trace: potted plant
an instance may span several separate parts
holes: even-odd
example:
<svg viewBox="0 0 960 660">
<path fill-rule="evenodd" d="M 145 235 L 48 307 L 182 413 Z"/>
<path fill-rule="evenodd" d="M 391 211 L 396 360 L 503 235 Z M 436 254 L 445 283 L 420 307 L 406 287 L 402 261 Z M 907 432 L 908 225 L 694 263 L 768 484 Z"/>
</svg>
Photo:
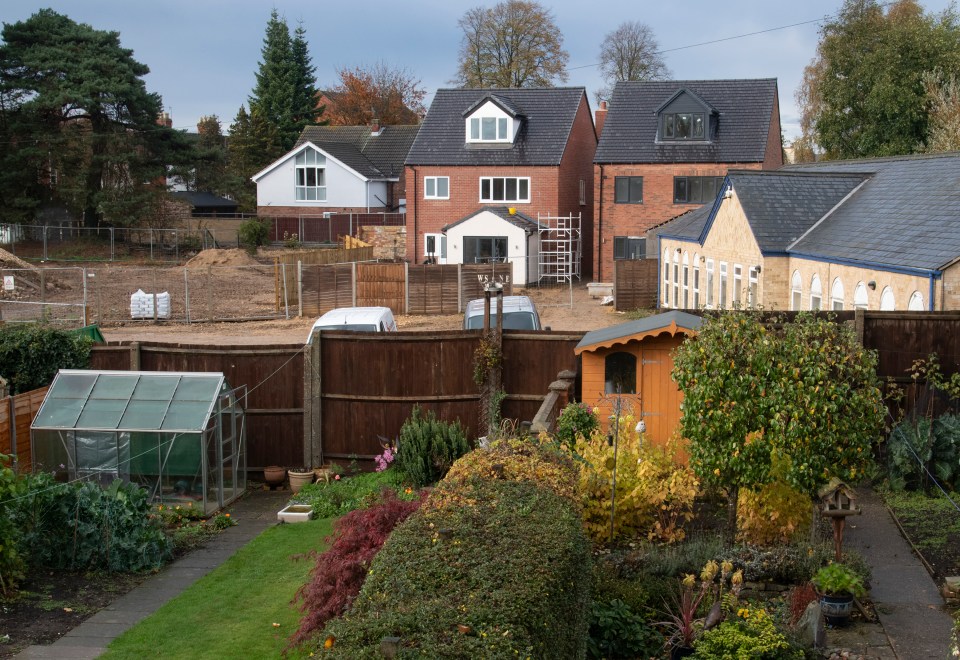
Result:
<svg viewBox="0 0 960 660">
<path fill-rule="evenodd" d="M 693 655 L 695 642 L 704 630 L 708 630 L 716 626 L 725 618 L 726 610 L 734 609 L 743 583 L 742 571 L 733 572 L 733 563 L 726 561 L 719 564 L 711 559 L 704 567 L 700 575 L 700 584 L 697 588 L 695 575 L 687 574 L 681 583 L 681 592 L 673 610 L 669 612 L 667 620 L 656 624 L 664 627 L 667 634 L 665 647 L 669 649 L 671 660 Z M 697 616 L 702 607 L 708 611 L 705 616 Z M 728 582 L 730 586 L 725 594 L 725 588 Z M 708 609 L 706 605 L 712 601 L 712 605 Z"/>
<path fill-rule="evenodd" d="M 273 465 L 275 466 L 268 466 L 264 468 L 264 480 L 270 488 L 282 485 L 286 477 L 287 472 L 285 468 Z"/>
<path fill-rule="evenodd" d="M 854 598 L 862 597 L 866 592 L 862 578 L 845 565 L 837 561 L 820 568 L 811 580 L 820 595 L 821 608 L 827 623 L 837 626 L 845 625 L 849 620 L 852 610 Z"/>
<path fill-rule="evenodd" d="M 289 469 L 288 473 L 291 489 L 294 494 L 298 493 L 303 486 L 313 482 L 316 476 L 312 468 L 300 467 Z"/>
</svg>

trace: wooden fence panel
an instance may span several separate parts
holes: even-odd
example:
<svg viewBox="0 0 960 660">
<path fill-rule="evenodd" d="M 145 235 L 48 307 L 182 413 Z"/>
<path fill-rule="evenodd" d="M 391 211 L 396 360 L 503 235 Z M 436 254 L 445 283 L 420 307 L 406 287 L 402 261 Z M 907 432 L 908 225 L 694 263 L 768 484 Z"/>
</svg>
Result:
<svg viewBox="0 0 960 660">
<path fill-rule="evenodd" d="M 361 248 L 325 248 L 287 252 L 274 257 L 274 263 L 283 274 L 285 284 L 288 303 L 292 306 L 299 304 L 297 280 L 298 276 L 297 269 L 298 262 L 305 266 L 370 261 L 374 259 L 374 247 L 363 247 Z M 280 290 L 282 296 L 282 286 Z"/>
<path fill-rule="evenodd" d="M 375 264 L 369 263 L 357 264 L 357 306 L 380 306 L 389 307 L 396 315 L 405 314 L 405 300 L 406 296 L 405 275 L 405 265 L 401 263 Z"/>
<path fill-rule="evenodd" d="M 513 291 L 512 275 L 513 271 L 513 265 L 508 263 L 492 263 L 490 264 L 470 264 L 462 266 L 462 296 L 464 307 L 470 300 L 484 297 L 484 285 L 489 282 L 503 284 L 503 295 L 512 295 Z"/>
<path fill-rule="evenodd" d="M 461 312 L 461 301 L 459 292 L 460 266 L 454 264 L 438 265 L 421 264 L 415 265 L 410 264 L 408 271 L 408 291 L 409 307 L 407 313 L 415 315 L 438 315 L 455 314 Z"/>
<path fill-rule="evenodd" d="M 615 261 L 614 278 L 614 301 L 615 309 L 619 311 L 628 311 L 636 309 L 651 309 L 657 307 L 658 265 L 658 259 L 645 259 L 643 260 L 619 260 Z"/>
<path fill-rule="evenodd" d="M 20 473 L 25 473 L 32 470 L 32 457 L 30 439 L 30 428 L 49 388 L 45 387 L 13 396 L 0 398 L 0 454 L 15 456 L 17 468 Z"/>
<path fill-rule="evenodd" d="M 889 378 L 909 380 L 908 371 L 915 360 L 927 358 L 931 353 L 937 353 L 943 372 L 948 375 L 960 371 L 960 313 L 954 312 L 923 313 L 915 312 L 888 312 L 870 311 L 864 313 L 863 330 L 863 343 L 867 347 L 878 351 L 878 372 L 881 378 Z"/>
<path fill-rule="evenodd" d="M 354 297 L 353 293 L 353 264 L 333 264 L 331 265 L 303 265 L 302 270 L 302 315 L 306 317 L 319 316 L 326 312 L 339 307 L 348 307 L 353 306 Z"/>
<path fill-rule="evenodd" d="M 507 330 L 503 336 L 503 360 L 504 368 L 502 378 L 503 389 L 507 394 L 502 411 L 503 418 L 521 421 L 532 421 L 548 392 L 549 385 L 556 380 L 559 372 L 564 370 L 577 371 L 577 359 L 573 350 L 583 337 L 583 333 L 564 333 L 544 331 L 536 332 Z"/>
</svg>

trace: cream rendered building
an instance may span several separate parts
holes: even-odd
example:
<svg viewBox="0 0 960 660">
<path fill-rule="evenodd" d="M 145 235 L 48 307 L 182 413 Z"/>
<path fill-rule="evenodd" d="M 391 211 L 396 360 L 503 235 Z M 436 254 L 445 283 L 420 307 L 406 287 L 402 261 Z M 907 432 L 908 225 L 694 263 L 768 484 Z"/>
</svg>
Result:
<svg viewBox="0 0 960 660">
<path fill-rule="evenodd" d="M 960 153 L 937 155 L 793 165 L 773 172 L 730 171 L 713 205 L 687 213 L 653 230 L 660 254 L 659 303 L 662 308 L 713 308 L 758 307 L 783 310 L 849 309 L 939 311 L 960 309 Z"/>
</svg>

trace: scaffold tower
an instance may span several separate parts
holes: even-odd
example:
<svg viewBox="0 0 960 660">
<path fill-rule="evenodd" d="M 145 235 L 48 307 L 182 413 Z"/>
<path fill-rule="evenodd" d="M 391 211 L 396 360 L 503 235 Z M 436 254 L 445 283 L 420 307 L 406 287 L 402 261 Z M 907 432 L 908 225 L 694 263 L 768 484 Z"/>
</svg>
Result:
<svg viewBox="0 0 960 660">
<path fill-rule="evenodd" d="M 538 221 L 540 226 L 539 237 L 538 277 L 541 284 L 567 283 L 581 277 L 582 242 L 581 237 L 581 213 L 564 216 L 538 215 Z"/>
</svg>

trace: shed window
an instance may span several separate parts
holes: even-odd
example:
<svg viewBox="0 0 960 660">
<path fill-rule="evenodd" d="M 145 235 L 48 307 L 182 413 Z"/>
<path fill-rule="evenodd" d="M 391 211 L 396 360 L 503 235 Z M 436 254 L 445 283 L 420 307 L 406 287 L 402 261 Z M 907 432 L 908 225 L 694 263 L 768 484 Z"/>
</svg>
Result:
<svg viewBox="0 0 960 660">
<path fill-rule="evenodd" d="M 635 355 L 625 352 L 614 352 L 605 357 L 605 393 L 636 394 L 637 368 L 637 359 Z"/>
</svg>

